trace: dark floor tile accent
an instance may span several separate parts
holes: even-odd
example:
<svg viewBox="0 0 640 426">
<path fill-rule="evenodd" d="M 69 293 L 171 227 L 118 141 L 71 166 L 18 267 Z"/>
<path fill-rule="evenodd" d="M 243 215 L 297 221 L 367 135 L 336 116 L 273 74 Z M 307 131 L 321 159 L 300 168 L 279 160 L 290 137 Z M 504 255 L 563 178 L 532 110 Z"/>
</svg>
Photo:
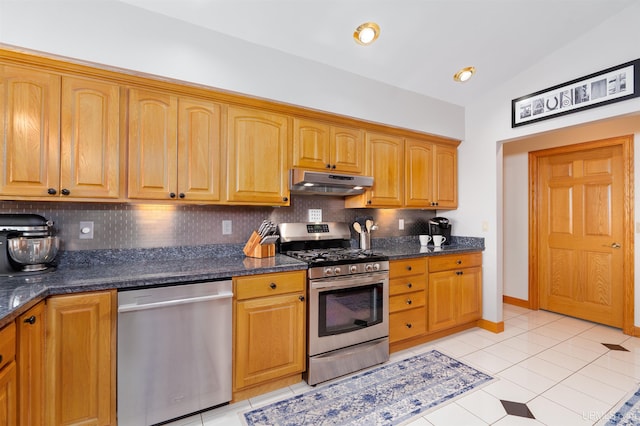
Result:
<svg viewBox="0 0 640 426">
<path fill-rule="evenodd" d="M 531 412 L 526 404 L 510 401 L 500 400 L 503 406 L 507 413 L 507 414 L 522 417 L 528 418 L 535 419 L 534 415 Z"/>
<path fill-rule="evenodd" d="M 610 350 L 625 351 L 627 351 L 628 353 L 629 350 L 620 345 L 616 344 L 601 343 Z"/>
</svg>

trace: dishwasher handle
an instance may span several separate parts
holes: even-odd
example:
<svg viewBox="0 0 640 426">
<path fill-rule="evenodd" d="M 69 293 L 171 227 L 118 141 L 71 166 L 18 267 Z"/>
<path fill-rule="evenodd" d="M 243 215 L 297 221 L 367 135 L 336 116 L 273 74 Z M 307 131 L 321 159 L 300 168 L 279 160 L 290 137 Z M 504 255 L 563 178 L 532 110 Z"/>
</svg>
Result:
<svg viewBox="0 0 640 426">
<path fill-rule="evenodd" d="M 174 306 L 215 300 L 228 299 L 233 297 L 233 293 L 229 292 L 225 292 L 219 294 L 195 297 L 191 298 L 175 299 L 157 302 L 142 304 L 132 304 L 122 305 L 118 307 L 118 312 L 122 313 L 138 311 L 152 309 L 169 307 Z"/>
</svg>

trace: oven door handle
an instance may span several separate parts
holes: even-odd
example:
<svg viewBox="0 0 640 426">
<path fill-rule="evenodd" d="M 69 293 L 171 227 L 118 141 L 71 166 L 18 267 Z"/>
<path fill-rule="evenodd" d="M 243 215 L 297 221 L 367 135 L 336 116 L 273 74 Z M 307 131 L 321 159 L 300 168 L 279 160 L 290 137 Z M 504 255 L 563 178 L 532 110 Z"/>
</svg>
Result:
<svg viewBox="0 0 640 426">
<path fill-rule="evenodd" d="M 338 289 L 359 286 L 369 285 L 388 280 L 388 272 L 380 272 L 378 273 L 374 273 L 362 274 L 362 276 L 349 276 L 319 279 L 310 281 L 310 285 L 311 289 Z"/>
</svg>

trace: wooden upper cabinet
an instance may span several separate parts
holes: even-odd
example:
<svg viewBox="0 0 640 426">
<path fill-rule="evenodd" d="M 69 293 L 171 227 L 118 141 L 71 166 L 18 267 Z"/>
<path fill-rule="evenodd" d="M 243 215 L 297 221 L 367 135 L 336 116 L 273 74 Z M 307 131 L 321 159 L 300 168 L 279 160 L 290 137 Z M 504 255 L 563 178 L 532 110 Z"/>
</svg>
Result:
<svg viewBox="0 0 640 426">
<path fill-rule="evenodd" d="M 3 171 L 0 183 L 0 196 L 52 198 L 95 199 L 118 199 L 121 195 L 120 156 L 121 152 L 120 127 L 120 93 L 117 85 L 98 80 L 72 77 L 63 77 L 36 69 L 2 66 L 0 114 L 5 131 L 1 142 Z"/>
<path fill-rule="evenodd" d="M 289 205 L 288 170 L 288 116 L 255 109 L 231 106 L 228 110 L 227 141 L 227 201 L 242 204 Z"/>
<path fill-rule="evenodd" d="M 434 182 L 434 199 L 437 208 L 457 208 L 458 205 L 457 180 L 458 171 L 457 166 L 457 147 L 440 145 L 434 145 L 435 149 Z"/>
<path fill-rule="evenodd" d="M 59 136 L 60 132 L 60 92 L 61 80 L 60 76 L 34 69 L 2 65 L 0 83 L 0 127 L 3 131 L 0 142 L 1 162 L 0 195 L 20 197 L 46 197 L 50 188 L 57 189 L 59 184 L 60 150 Z"/>
<path fill-rule="evenodd" d="M 120 139 L 120 88 L 114 84 L 88 79 L 64 77 L 62 81 L 60 182 L 60 191 L 63 196 L 90 198 L 118 198 L 121 194 L 120 156 L 122 151 L 122 145 Z"/>
<path fill-rule="evenodd" d="M 217 103 L 159 92 L 131 89 L 129 95 L 129 173 L 128 194 L 129 198 L 165 200 L 174 199 L 190 201 L 220 201 L 220 172 L 221 156 L 220 127 L 221 107 Z"/>
<path fill-rule="evenodd" d="M 405 145 L 405 206 L 409 207 L 430 208 L 457 208 L 457 147 L 437 144 L 424 141 L 412 140 L 406 140 Z"/>
<path fill-rule="evenodd" d="M 293 167 L 326 171 L 336 171 L 361 175 L 364 171 L 364 152 L 365 154 L 363 131 L 359 129 L 331 125 L 311 120 L 299 118 L 293 118 Z"/>
<path fill-rule="evenodd" d="M 374 180 L 373 187 L 360 196 L 346 198 L 345 206 L 349 208 L 360 207 L 375 207 L 386 208 L 403 206 L 404 176 L 404 138 L 388 135 L 375 133 L 366 133 L 367 156 L 366 154 L 367 163 L 366 174 L 373 176 Z"/>
</svg>

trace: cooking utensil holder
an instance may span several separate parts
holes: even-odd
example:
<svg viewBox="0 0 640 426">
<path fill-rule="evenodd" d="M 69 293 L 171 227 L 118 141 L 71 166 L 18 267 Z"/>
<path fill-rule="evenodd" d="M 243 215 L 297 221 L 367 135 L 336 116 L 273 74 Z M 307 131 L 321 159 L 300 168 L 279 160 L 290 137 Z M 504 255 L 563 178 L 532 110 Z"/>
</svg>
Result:
<svg viewBox="0 0 640 426">
<path fill-rule="evenodd" d="M 245 245 L 243 249 L 244 254 L 249 257 L 260 258 L 272 257 L 275 256 L 275 244 L 267 244 L 261 245 L 260 242 L 263 238 L 255 231 L 253 231 L 250 237 Z"/>
<path fill-rule="evenodd" d="M 370 233 L 368 232 L 361 232 L 360 235 L 360 249 L 363 250 L 370 250 L 371 248 Z"/>
</svg>

